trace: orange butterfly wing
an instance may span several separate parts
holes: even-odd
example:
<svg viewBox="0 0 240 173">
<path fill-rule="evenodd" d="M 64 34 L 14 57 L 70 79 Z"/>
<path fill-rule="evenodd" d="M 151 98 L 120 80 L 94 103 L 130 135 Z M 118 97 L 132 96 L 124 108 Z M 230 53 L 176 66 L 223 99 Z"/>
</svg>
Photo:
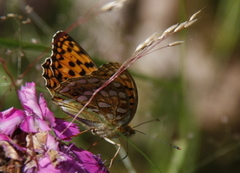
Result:
<svg viewBox="0 0 240 173">
<path fill-rule="evenodd" d="M 98 68 L 83 48 L 68 35 L 64 31 L 59 31 L 53 36 L 52 51 L 52 55 L 48 58 L 45 61 L 42 65 L 43 69 L 43 77 L 46 82 L 46 86 L 56 104 L 58 104 L 64 112 L 74 117 L 78 114 L 79 111 L 91 97 L 94 91 L 100 87 L 120 68 L 121 64 L 112 62 L 105 64 Z M 127 135 L 133 134 L 134 130 L 128 125 L 134 116 L 136 111 L 138 99 L 137 90 L 135 83 L 129 72 L 126 70 L 118 76 L 115 80 L 105 87 L 94 96 L 92 100 L 76 119 L 81 122 L 88 128 L 94 129 L 94 133 L 102 137 L 117 137 L 118 135 L 117 130 Z"/>
<path fill-rule="evenodd" d="M 92 72 L 97 70 L 98 68 L 84 49 L 67 34 L 63 31 L 59 31 L 54 35 L 52 45 L 52 53 L 50 57 L 46 59 L 44 63 L 42 64 L 43 70 L 43 76 L 45 80 L 45 84 L 51 94 L 53 93 L 55 88 L 62 82 L 65 81 L 70 78 L 80 77 L 91 74 Z"/>
</svg>

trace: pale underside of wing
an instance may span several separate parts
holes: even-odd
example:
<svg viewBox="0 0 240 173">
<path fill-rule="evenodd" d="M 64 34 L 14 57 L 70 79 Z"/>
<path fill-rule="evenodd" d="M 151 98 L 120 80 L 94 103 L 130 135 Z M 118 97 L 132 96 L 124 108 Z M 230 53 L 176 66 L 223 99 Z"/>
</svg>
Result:
<svg viewBox="0 0 240 173">
<path fill-rule="evenodd" d="M 137 92 L 136 88 L 135 83 L 128 71 L 124 71 L 121 75 L 108 85 L 105 87 L 94 96 L 93 99 L 87 107 L 79 116 L 82 120 L 83 123 L 87 124 L 87 126 L 92 127 L 98 126 L 103 123 L 118 127 L 129 123 L 133 117 L 136 111 L 137 103 Z M 104 82 L 108 80 L 116 71 L 120 67 L 120 63 L 109 63 L 102 66 L 96 71 L 89 75 L 83 77 L 75 78 L 70 79 L 62 83 L 60 87 L 55 90 L 56 94 L 53 98 L 58 105 L 67 113 L 73 116 L 75 116 L 86 102 L 89 100 L 95 90 L 104 84 Z"/>
</svg>

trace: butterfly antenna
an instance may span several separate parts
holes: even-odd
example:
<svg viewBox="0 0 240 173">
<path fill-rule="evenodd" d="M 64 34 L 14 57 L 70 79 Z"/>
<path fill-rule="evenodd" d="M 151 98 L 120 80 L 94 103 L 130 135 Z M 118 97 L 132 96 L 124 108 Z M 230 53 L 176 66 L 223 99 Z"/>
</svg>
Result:
<svg viewBox="0 0 240 173">
<path fill-rule="evenodd" d="M 151 122 L 160 121 L 160 119 L 159 118 L 155 118 L 157 119 L 150 120 L 139 124 L 135 126 L 132 127 L 134 128 L 139 127 L 140 126 Z"/>
<path fill-rule="evenodd" d="M 169 143 L 165 142 L 161 140 L 148 135 L 140 131 L 136 130 L 135 131 L 139 133 L 147 136 L 153 139 L 154 140 L 162 143 L 170 146 L 176 149 L 181 150 L 182 148 Z"/>
</svg>

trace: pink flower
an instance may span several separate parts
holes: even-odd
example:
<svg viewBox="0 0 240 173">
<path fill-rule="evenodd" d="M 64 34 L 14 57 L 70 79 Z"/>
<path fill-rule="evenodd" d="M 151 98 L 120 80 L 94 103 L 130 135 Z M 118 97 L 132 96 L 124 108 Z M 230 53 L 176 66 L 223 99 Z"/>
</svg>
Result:
<svg viewBox="0 0 240 173">
<path fill-rule="evenodd" d="M 23 109 L 23 111 L 12 107 L 0 113 L 0 147 L 4 152 L 2 160 L 9 160 L 9 164 L 5 165 L 6 171 L 7 172 L 14 170 L 20 172 L 32 173 L 39 172 L 59 173 L 66 172 L 72 173 L 77 172 L 91 173 L 95 172 L 106 173 L 108 171 L 99 157 L 89 152 L 79 148 L 72 144 L 67 145 L 59 140 L 67 138 L 69 140 L 75 135 L 79 133 L 79 129 L 77 128 L 76 124 L 70 123 L 60 119 L 55 119 L 54 115 L 48 108 L 45 100 L 41 94 L 38 100 L 35 88 L 35 83 L 27 83 L 26 86 L 22 86 L 20 91 L 18 93 Z M 52 135 L 51 130 L 55 133 L 58 139 Z"/>
<path fill-rule="evenodd" d="M 26 86 L 22 86 L 20 91 L 18 92 L 19 98 L 21 102 L 24 109 L 25 114 L 25 118 L 23 122 L 21 124 L 21 129 L 26 132 L 33 132 L 46 131 L 50 130 L 50 128 L 55 126 L 55 119 L 52 112 L 50 111 L 46 105 L 46 102 L 42 96 L 41 94 L 38 101 L 37 99 L 35 87 L 35 83 L 27 83 Z"/>
<path fill-rule="evenodd" d="M 75 135 L 77 135 L 79 132 L 79 130 L 76 124 L 72 123 L 70 123 L 61 119 L 55 119 L 56 126 L 54 127 L 54 131 L 56 135 L 60 139 L 68 141 Z"/>
<path fill-rule="evenodd" d="M 5 133 L 3 134 L 10 135 L 10 137 L 13 133 L 19 126 L 24 120 L 25 116 L 23 111 L 21 110 L 16 109 L 12 107 L 2 112 L 0 112 L 0 132 Z"/>
</svg>

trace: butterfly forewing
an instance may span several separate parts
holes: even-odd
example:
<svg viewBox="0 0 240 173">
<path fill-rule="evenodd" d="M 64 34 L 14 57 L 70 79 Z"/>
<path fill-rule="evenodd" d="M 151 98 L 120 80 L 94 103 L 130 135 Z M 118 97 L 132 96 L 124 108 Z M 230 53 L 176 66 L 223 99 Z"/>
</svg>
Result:
<svg viewBox="0 0 240 173">
<path fill-rule="evenodd" d="M 97 68 L 95 64 L 84 49 L 68 35 L 63 32 L 59 32 L 55 34 L 53 42 L 53 55 L 51 56 L 52 62 L 52 67 L 53 73 L 57 76 L 60 81 L 63 81 L 69 78 L 79 77 L 90 74 L 94 71 L 98 69 Z"/>
<path fill-rule="evenodd" d="M 62 31 L 58 31 L 53 37 L 52 46 L 52 53 L 50 57 L 46 59 L 42 66 L 43 68 L 43 76 L 46 82 L 46 86 L 49 90 L 50 92 L 54 92 L 54 88 L 56 88 L 62 82 L 70 78 L 79 77 L 90 74 L 94 71 L 97 70 L 97 66 L 95 64 L 84 49 L 67 34 L 66 33 Z"/>
</svg>

